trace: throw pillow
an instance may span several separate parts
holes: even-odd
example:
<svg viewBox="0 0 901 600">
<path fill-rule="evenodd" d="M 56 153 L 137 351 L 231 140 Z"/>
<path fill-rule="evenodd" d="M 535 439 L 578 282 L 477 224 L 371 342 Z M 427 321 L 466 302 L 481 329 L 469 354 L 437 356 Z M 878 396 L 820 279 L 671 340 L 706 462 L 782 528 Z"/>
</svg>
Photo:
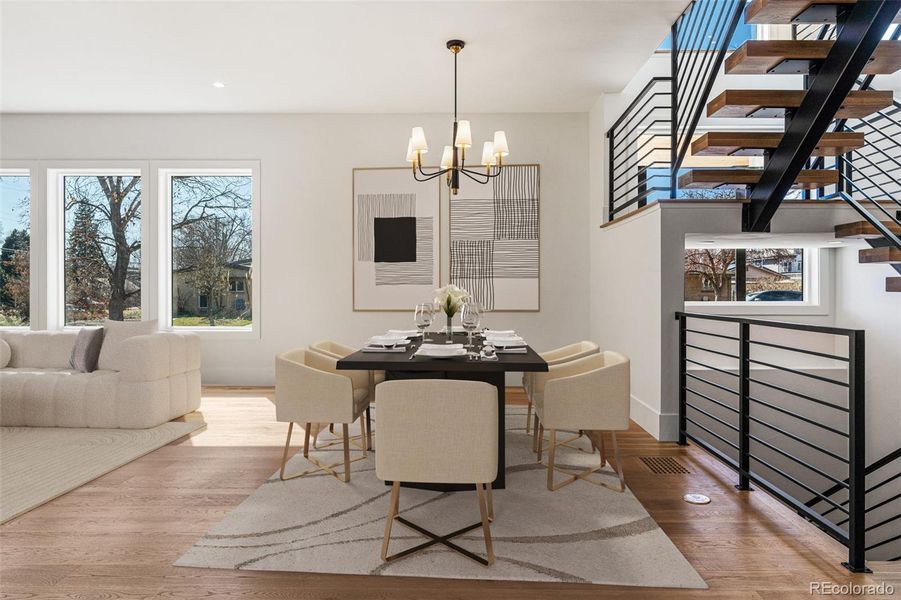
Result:
<svg viewBox="0 0 901 600">
<path fill-rule="evenodd" d="M 158 325 L 157 320 L 147 321 L 139 321 L 125 322 L 106 320 L 104 324 L 104 338 L 98 364 L 98 369 L 120 371 L 129 358 L 122 355 L 121 346 L 123 342 L 129 338 L 141 335 L 147 335 L 157 331 Z"/>
<path fill-rule="evenodd" d="M 77 335 L 70 359 L 70 367 L 75 370 L 85 373 L 96 371 L 104 336 L 104 329 L 97 327 L 85 327 L 80 330 Z"/>
<path fill-rule="evenodd" d="M 9 363 L 11 359 L 11 349 L 8 343 L 4 340 L 0 338 L 0 368 L 5 368 Z"/>
</svg>

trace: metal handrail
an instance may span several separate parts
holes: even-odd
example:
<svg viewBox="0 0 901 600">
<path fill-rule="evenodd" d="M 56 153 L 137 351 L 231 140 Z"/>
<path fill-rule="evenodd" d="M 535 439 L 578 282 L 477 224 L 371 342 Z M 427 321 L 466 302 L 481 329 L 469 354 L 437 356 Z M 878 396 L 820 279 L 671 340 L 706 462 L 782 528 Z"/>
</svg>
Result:
<svg viewBox="0 0 901 600">
<path fill-rule="evenodd" d="M 866 505 L 865 374 L 865 334 L 864 330 L 695 313 L 677 312 L 675 317 L 679 324 L 679 444 L 691 441 L 738 472 L 738 490 L 749 490 L 752 483 L 789 505 L 848 547 L 847 569 L 856 572 L 866 570 L 865 558 L 867 549 Z M 757 339 L 761 331 L 772 329 L 798 331 L 827 336 L 838 336 L 847 339 L 847 355 L 826 353 Z M 751 357 L 751 348 L 792 351 L 837 362 L 847 371 L 847 381 L 813 374 L 779 362 L 779 357 Z M 833 386 L 831 394 L 847 394 L 848 408 L 795 390 L 798 385 L 783 385 L 782 380 L 766 382 L 758 373 L 760 367 L 781 372 L 787 377 L 821 382 Z M 847 425 L 823 423 L 815 416 L 760 394 L 765 388 L 808 402 L 810 407 L 828 406 L 839 411 L 831 414 L 833 419 L 842 418 Z M 706 364 L 688 355 L 700 351 L 729 359 L 734 368 Z M 737 337 L 728 332 L 706 332 L 693 324 L 704 321 L 730 324 L 738 329 Z M 689 364 L 733 377 L 721 382 L 711 381 L 689 372 Z M 704 342 L 717 342 L 716 337 L 738 342 L 738 354 L 703 346 Z M 814 441 L 796 428 L 795 424 L 807 425 L 817 436 L 830 436 L 829 450 L 823 441 Z M 714 390 L 704 394 L 689 386 L 689 378 L 711 385 Z M 821 493 L 810 480 L 811 475 L 833 485 Z M 849 497 L 844 502 L 832 497 L 840 490 L 846 491 Z M 825 465 L 847 470 L 847 478 L 830 470 Z M 788 420 L 790 425 L 777 425 L 772 420 L 774 416 Z M 831 512 L 848 518 L 838 523 L 828 516 Z M 716 412 L 717 408 L 726 408 L 734 421 Z M 709 336 L 688 341 L 687 335 L 698 333 Z M 771 452 L 775 460 L 759 455 L 761 448 Z M 809 454 L 816 453 L 809 458 L 793 449 L 792 443 Z M 724 444 L 737 454 L 730 455 L 716 444 Z M 811 493 L 814 500 L 801 500 L 798 495 Z M 832 451 L 837 444 L 845 445 L 846 451 Z M 886 518 L 877 528 L 897 521 Z M 752 394 L 751 384 L 764 386 Z M 717 395 L 716 389 L 727 392 L 729 396 Z"/>
</svg>

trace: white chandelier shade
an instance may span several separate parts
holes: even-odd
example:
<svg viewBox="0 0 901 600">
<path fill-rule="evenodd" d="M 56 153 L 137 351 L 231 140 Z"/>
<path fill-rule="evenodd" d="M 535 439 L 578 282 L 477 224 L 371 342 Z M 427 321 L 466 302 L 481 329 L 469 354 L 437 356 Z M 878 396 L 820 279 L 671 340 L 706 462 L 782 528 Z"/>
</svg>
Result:
<svg viewBox="0 0 901 600">
<path fill-rule="evenodd" d="M 454 116 L 452 136 L 453 145 L 444 145 L 439 169 L 431 172 L 424 170 L 422 165 L 423 155 L 428 152 L 428 144 L 423 127 L 413 127 L 407 146 L 406 159 L 412 166 L 414 178 L 418 181 L 427 181 L 442 175 L 446 176 L 447 184 L 453 194 L 457 194 L 459 189 L 460 173 L 479 184 L 486 184 L 493 178 L 498 176 L 503 166 L 503 158 L 509 155 L 509 148 L 505 131 L 494 131 L 493 139 L 483 143 L 480 165 L 485 169 L 478 171 L 466 167 L 466 151 L 474 145 L 470 120 L 457 120 L 457 56 L 466 44 L 460 40 L 449 40 L 446 45 L 454 55 Z"/>
</svg>

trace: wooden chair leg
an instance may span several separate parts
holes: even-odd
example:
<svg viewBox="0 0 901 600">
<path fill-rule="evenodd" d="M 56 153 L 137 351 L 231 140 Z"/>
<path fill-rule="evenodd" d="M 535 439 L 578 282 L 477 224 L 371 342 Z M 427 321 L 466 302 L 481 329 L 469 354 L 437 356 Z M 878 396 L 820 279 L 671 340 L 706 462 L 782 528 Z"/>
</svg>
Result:
<svg viewBox="0 0 901 600">
<path fill-rule="evenodd" d="M 601 468 L 607 463 L 607 458 L 604 437 L 602 432 L 598 432 L 599 444 L 599 448 L 601 460 Z"/>
<path fill-rule="evenodd" d="M 620 489 L 617 491 L 623 492 L 625 489 L 624 475 L 622 470 L 620 454 L 615 431 L 612 431 L 611 434 L 614 451 L 615 469 L 620 482 Z"/>
<path fill-rule="evenodd" d="M 304 445 L 303 454 L 305 458 L 309 458 L 310 441 L 310 437 L 311 423 L 305 423 L 304 429 L 305 431 Z"/>
<path fill-rule="evenodd" d="M 532 448 L 533 452 L 538 452 L 538 437 L 539 421 L 537 413 L 533 415 L 533 441 Z"/>
<path fill-rule="evenodd" d="M 285 479 L 285 469 L 288 458 L 288 454 L 293 430 L 294 423 L 291 422 L 288 429 L 287 436 L 280 469 L 280 478 L 283 482 Z"/>
<path fill-rule="evenodd" d="M 489 522 L 493 522 L 495 517 L 494 515 L 493 498 L 492 483 L 486 484 L 488 514 Z"/>
<path fill-rule="evenodd" d="M 485 484 L 476 484 L 477 498 L 479 506 L 486 549 L 488 565 L 495 563 L 495 556 L 493 550 L 493 546 L 491 537 L 489 512 L 486 500 L 486 493 L 484 489 Z M 492 485 L 489 482 L 488 486 Z"/>
<path fill-rule="evenodd" d="M 554 491 L 554 480 L 553 482 L 554 474 L 555 457 L 556 439 L 556 430 L 551 428 L 549 435 L 548 463 L 547 478 L 547 486 L 549 490 Z M 539 454 L 539 462 L 540 460 L 540 452 Z M 542 443 L 539 440 L 539 445 Z"/>
<path fill-rule="evenodd" d="M 343 479 L 345 483 L 350 482 L 350 450 L 349 427 L 347 423 L 342 424 L 343 432 L 343 441 L 344 463 L 344 470 Z"/>
<path fill-rule="evenodd" d="M 531 433 L 531 428 L 530 430 L 533 405 L 531 400 L 529 400 L 527 405 L 526 428 L 526 433 L 527 435 Z"/>
<path fill-rule="evenodd" d="M 398 510 L 400 486 L 400 482 L 395 481 L 392 486 L 391 494 L 389 502 L 389 507 L 385 525 L 384 535 L 381 552 L 381 557 L 383 561 L 387 560 L 390 535 L 393 522 L 397 514 Z"/>
<path fill-rule="evenodd" d="M 536 429 L 537 440 L 536 442 L 537 462 L 540 463 L 542 454 L 543 453 L 544 429 L 543 425 L 539 422 L 538 426 Z"/>
</svg>

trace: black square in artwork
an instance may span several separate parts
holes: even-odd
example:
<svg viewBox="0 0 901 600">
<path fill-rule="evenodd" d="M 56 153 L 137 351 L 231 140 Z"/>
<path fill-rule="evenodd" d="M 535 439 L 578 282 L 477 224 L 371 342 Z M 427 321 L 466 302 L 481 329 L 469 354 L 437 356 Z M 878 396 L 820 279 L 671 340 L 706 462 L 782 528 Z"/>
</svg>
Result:
<svg viewBox="0 0 901 600">
<path fill-rule="evenodd" d="M 374 262 L 416 262 L 417 257 L 416 248 L 416 217 L 375 217 L 374 222 Z"/>
</svg>

